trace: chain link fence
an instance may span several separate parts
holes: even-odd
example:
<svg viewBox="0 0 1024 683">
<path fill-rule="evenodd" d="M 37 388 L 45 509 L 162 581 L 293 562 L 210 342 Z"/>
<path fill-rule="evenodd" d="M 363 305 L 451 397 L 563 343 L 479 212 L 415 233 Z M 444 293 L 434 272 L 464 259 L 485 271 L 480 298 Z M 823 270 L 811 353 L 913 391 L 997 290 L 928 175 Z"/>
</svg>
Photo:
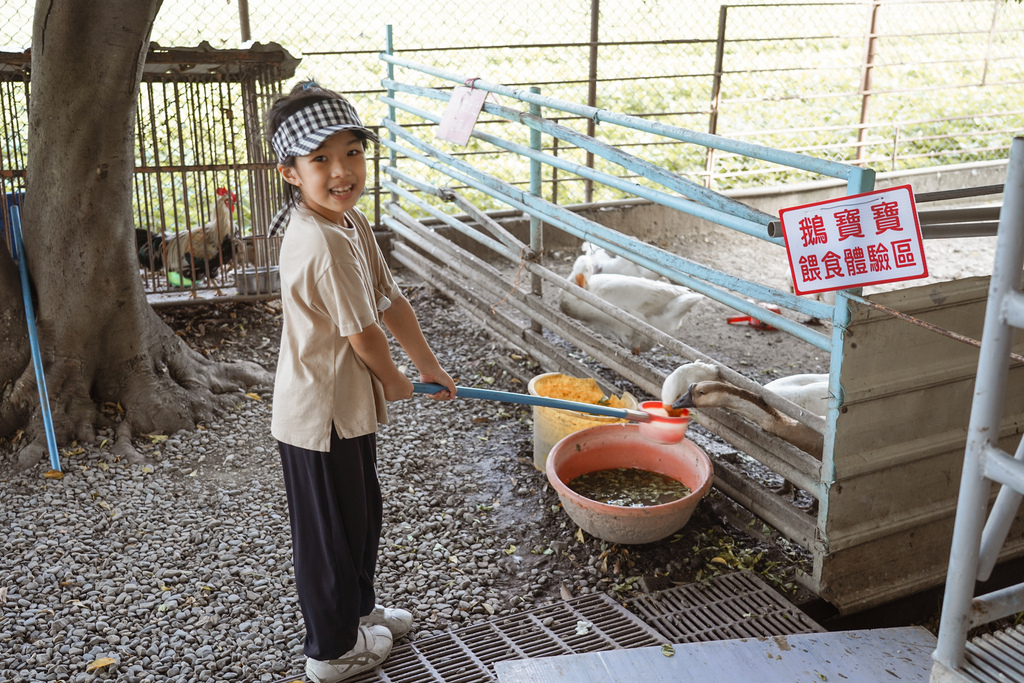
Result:
<svg viewBox="0 0 1024 683">
<path fill-rule="evenodd" d="M 385 48 L 385 27 L 392 24 L 395 52 L 421 63 L 517 87 L 536 86 L 546 95 L 650 118 L 657 121 L 885 171 L 1005 159 L 1011 138 L 1024 130 L 1024 110 L 1019 95 L 1024 73 L 1024 4 L 1007 0 L 930 0 L 830 3 L 718 3 L 684 0 L 497 0 L 485 3 L 451 0 L 345 5 L 309 0 L 280 3 L 266 0 L 164 1 L 151 38 L 163 47 L 194 47 L 205 41 L 215 48 L 242 48 L 247 40 L 278 43 L 303 60 L 294 79 L 311 76 L 352 98 L 366 123 L 374 126 L 387 112 L 378 99 L 386 69 L 377 56 Z M 716 189 L 807 180 L 805 174 L 687 145 L 635 136 L 605 141 Z M 615 192 L 546 170 L 544 196 L 563 204 L 616 198 Z M 0 41 L 18 51 L 30 44 L 33 2 L 6 0 L 0 23 Z M 507 181 L 527 183 L 519 164 L 472 143 L 461 152 Z M 580 163 L 596 163 L 579 150 L 566 146 L 546 150 Z M 566 116 L 559 122 L 602 137 L 591 121 Z M 503 123 L 483 121 L 481 125 L 502 129 Z"/>
</svg>

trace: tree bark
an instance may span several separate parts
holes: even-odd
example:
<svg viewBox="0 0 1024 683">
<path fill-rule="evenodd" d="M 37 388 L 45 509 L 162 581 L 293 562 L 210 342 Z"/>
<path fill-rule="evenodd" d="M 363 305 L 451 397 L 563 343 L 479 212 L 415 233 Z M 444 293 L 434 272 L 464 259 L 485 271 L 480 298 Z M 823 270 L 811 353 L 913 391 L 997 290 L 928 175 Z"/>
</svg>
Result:
<svg viewBox="0 0 1024 683">
<path fill-rule="evenodd" d="M 38 302 L 36 310 L 45 374 L 58 444 L 95 438 L 95 428 L 118 422 L 116 447 L 123 455 L 136 456 L 129 437 L 195 427 L 232 402 L 222 394 L 271 380 L 269 373 L 254 363 L 216 364 L 189 348 L 156 314 L 147 302 L 133 246 L 132 189 L 135 108 L 151 29 L 161 0 L 38 0 L 34 17 L 24 227 L 25 255 Z M 26 363 L 27 338 L 0 338 L 0 356 L 23 359 L 17 371 L 0 362 L 0 386 L 4 392 L 4 408 L 0 410 L 0 437 L 14 425 L 24 429 L 27 443 L 18 460 L 26 466 L 45 456 L 45 436 L 32 363 Z M 0 300 L 20 299 L 20 286 L 12 292 L 0 265 Z M 0 304 L 0 332 L 6 308 Z M 123 407 L 124 413 L 108 409 L 111 405 Z"/>
</svg>

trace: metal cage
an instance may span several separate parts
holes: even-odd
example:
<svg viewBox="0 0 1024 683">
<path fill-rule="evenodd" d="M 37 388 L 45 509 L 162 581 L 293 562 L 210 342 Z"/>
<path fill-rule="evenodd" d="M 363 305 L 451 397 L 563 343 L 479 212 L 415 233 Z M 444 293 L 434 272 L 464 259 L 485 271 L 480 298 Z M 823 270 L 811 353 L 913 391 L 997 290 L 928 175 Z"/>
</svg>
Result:
<svg viewBox="0 0 1024 683">
<path fill-rule="evenodd" d="M 285 193 L 272 154 L 262 135 L 262 116 L 284 81 L 292 77 L 299 61 L 278 44 L 255 44 L 245 49 L 217 50 L 204 43 L 194 48 L 150 48 L 145 64 L 136 113 L 133 210 L 140 269 L 147 294 L 154 305 L 216 299 L 273 297 L 280 236 L 269 237 L 268 226 Z M 5 228 L 8 205 L 23 198 L 30 80 L 30 52 L 0 54 L 0 117 L 5 133 L 0 177 Z M 220 224 L 216 250 L 201 254 L 196 242 L 197 228 Z M 218 196 L 235 196 L 229 220 L 218 220 L 215 207 Z"/>
</svg>

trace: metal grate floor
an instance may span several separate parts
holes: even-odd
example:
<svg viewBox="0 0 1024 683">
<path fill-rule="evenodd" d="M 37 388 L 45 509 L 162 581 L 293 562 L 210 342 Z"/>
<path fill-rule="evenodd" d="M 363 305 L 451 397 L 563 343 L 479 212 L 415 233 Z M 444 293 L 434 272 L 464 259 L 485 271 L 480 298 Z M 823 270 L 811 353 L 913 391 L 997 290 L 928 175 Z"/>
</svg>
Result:
<svg viewBox="0 0 1024 683">
<path fill-rule="evenodd" d="M 982 683 L 1001 683 L 1024 680 L 1024 624 L 1007 629 L 982 635 L 967 642 L 964 665 L 953 674 L 945 670 L 946 677 L 937 680 L 951 680 Z"/>
<path fill-rule="evenodd" d="M 739 572 L 716 577 L 706 584 L 689 584 L 628 600 L 632 613 L 604 593 L 583 596 L 507 617 L 495 618 L 440 635 L 394 646 L 387 661 L 379 668 L 347 680 L 353 683 L 496 683 L 495 662 L 648 647 L 664 644 L 826 632 L 821 627 L 789 603 L 753 573 Z M 579 620 L 593 624 L 584 635 L 576 633 Z M 280 679 L 273 683 L 288 683 L 306 680 L 300 675 Z"/>
<path fill-rule="evenodd" d="M 753 573 L 743 571 L 717 576 L 707 584 L 692 584 L 680 586 L 629 600 L 627 605 L 671 643 L 693 642 L 825 632 L 823 628 L 789 603 Z"/>
<path fill-rule="evenodd" d="M 660 645 L 663 641 L 658 633 L 605 594 L 592 594 L 503 618 L 498 618 L 453 631 L 449 633 L 396 646 L 387 660 L 380 668 L 348 680 L 354 683 L 479 683 L 498 680 L 492 666 L 499 661 Z M 577 634 L 577 621 L 591 622 L 586 634 Z M 553 621 L 544 626 L 549 616 Z"/>
</svg>

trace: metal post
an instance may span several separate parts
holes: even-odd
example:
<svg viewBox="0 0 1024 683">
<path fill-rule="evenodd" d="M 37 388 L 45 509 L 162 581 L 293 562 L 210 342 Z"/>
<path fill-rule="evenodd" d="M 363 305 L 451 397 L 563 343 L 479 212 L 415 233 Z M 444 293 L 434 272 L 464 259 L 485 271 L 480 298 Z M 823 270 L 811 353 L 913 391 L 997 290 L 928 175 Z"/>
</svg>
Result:
<svg viewBox="0 0 1024 683">
<path fill-rule="evenodd" d="M 875 171 L 868 168 L 858 168 L 854 167 L 848 179 L 847 186 L 847 195 L 852 195 L 870 192 L 874 189 Z"/>
<path fill-rule="evenodd" d="M 599 8 L 600 0 L 592 0 L 591 9 L 590 49 L 589 60 L 588 91 L 587 105 L 596 108 L 598 46 L 599 32 Z M 585 190 L 585 202 L 590 204 L 593 200 L 593 180 L 587 179 L 584 184 Z M 596 131 L 596 125 L 593 119 L 589 119 L 587 123 L 587 135 L 594 138 Z M 586 157 L 586 165 L 589 169 L 594 167 L 594 154 L 588 151 Z"/>
<path fill-rule="evenodd" d="M 868 35 L 866 36 L 864 57 L 862 65 L 862 74 L 860 90 L 862 101 L 860 116 L 860 124 L 858 128 L 858 139 L 856 159 L 859 161 L 863 159 L 864 153 L 864 140 L 866 136 L 866 124 L 868 117 L 870 98 L 870 92 L 872 85 L 872 74 L 876 40 L 877 20 L 881 2 L 876 1 L 872 3 L 872 8 L 870 17 Z"/>
<path fill-rule="evenodd" d="M 543 242 L 542 221 L 536 216 L 531 215 L 530 222 L 530 246 L 534 253 L 539 256 L 543 250 Z M 542 166 L 540 161 L 536 159 L 530 159 L 530 193 L 540 198 L 542 190 Z M 535 272 L 531 277 L 531 293 L 539 298 L 543 296 L 542 279 Z M 534 128 L 530 128 L 530 147 L 535 150 L 542 151 L 542 143 L 541 132 Z M 530 114 L 537 117 L 541 117 L 542 113 L 539 105 L 531 103 L 529 107 Z M 542 326 L 537 320 L 531 320 L 531 330 L 537 333 L 542 333 Z M 540 88 L 536 86 L 530 86 L 530 93 L 540 94 Z"/>
<path fill-rule="evenodd" d="M 238 0 L 240 26 L 241 32 L 241 38 L 243 42 L 251 40 L 250 23 L 248 0 Z"/>
<path fill-rule="evenodd" d="M 52 478 L 61 478 L 61 468 L 42 361 L 42 357 L 32 299 L 27 266 L 27 257 L 24 250 L 20 212 L 18 205 L 12 205 L 10 210 L 13 251 L 18 261 L 24 301 L 26 319 L 29 332 L 31 353 L 40 400 L 40 406 L 52 472 L 57 475 L 46 474 Z"/>
<path fill-rule="evenodd" d="M 717 135 L 717 124 L 719 112 L 722 75 L 724 60 L 724 51 L 728 6 L 724 5 L 720 7 L 714 72 L 711 97 L 711 111 L 710 111 L 708 132 L 713 135 Z M 710 188 L 713 184 L 712 179 L 713 175 L 715 147 L 708 146 L 706 154 L 706 173 L 705 186 Z"/>
<path fill-rule="evenodd" d="M 1010 352 L 1015 332 L 1004 320 L 1001 313 L 1006 300 L 1019 288 L 1021 263 L 1024 259 L 1024 235 L 1020 228 L 1024 215 L 1024 138 L 1017 137 L 1012 143 L 990 287 L 968 431 L 937 645 L 932 659 L 953 671 L 963 665 L 967 634 L 971 625 L 972 599 L 978 574 L 980 545 L 992 482 L 985 476 L 983 461 L 987 450 L 997 448 L 1004 402 Z"/>
<path fill-rule="evenodd" d="M 390 55 L 394 55 L 393 39 L 393 29 L 391 23 L 386 26 L 386 54 Z M 397 153 L 394 147 L 389 147 L 389 166 L 397 167 Z M 387 62 L 387 76 L 389 81 L 394 81 L 394 64 Z M 395 122 L 396 112 L 396 108 L 392 105 L 388 105 L 388 119 Z M 387 89 L 387 96 L 393 100 L 395 93 L 394 89 Z M 393 131 L 388 133 L 390 141 L 394 143 L 397 139 Z M 391 199 L 392 202 L 398 202 L 398 197 L 392 192 Z"/>
</svg>

